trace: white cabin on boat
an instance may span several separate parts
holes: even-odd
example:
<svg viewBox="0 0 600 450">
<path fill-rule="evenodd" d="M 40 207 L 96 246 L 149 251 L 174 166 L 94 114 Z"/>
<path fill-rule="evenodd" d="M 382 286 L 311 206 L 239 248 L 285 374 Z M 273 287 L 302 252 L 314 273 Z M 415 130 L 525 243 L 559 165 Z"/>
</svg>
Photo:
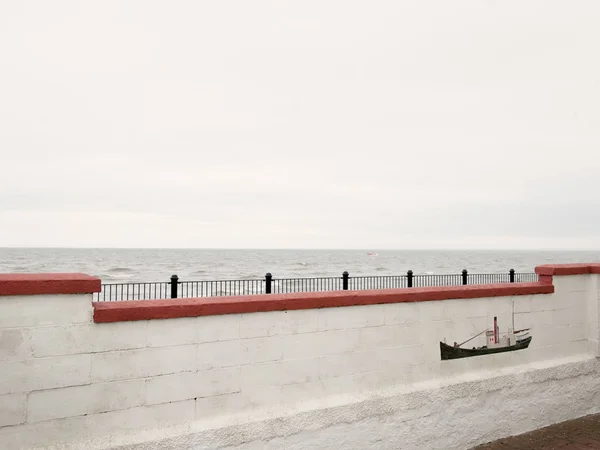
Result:
<svg viewBox="0 0 600 450">
<path fill-rule="evenodd" d="M 500 336 L 499 329 L 497 322 L 497 317 L 494 317 L 494 326 L 493 330 L 486 331 L 486 342 L 487 348 L 500 348 L 510 346 L 516 344 L 516 340 L 513 329 L 509 329 L 507 334 Z"/>
</svg>

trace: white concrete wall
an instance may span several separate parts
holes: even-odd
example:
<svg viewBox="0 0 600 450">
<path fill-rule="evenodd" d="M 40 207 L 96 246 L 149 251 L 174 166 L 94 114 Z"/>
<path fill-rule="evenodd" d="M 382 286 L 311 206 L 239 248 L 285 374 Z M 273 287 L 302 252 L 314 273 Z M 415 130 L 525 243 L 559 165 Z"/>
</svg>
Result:
<svg viewBox="0 0 600 450">
<path fill-rule="evenodd" d="M 300 423 L 309 428 L 301 434 L 306 438 L 298 448 L 337 448 L 337 439 L 349 432 L 355 445 L 364 444 L 373 433 L 385 439 L 385 429 L 410 425 L 407 417 L 417 418 L 431 408 L 440 410 L 437 420 L 460 427 L 445 411 L 483 414 L 491 420 L 496 414 L 502 425 L 486 434 L 475 434 L 471 443 L 512 433 L 600 409 L 599 398 L 588 395 L 598 377 L 596 364 L 588 361 L 598 354 L 598 275 L 555 277 L 556 294 L 377 305 L 102 324 L 91 323 L 91 298 L 87 295 L 0 297 L 0 449 L 30 448 L 65 441 L 75 442 L 72 448 L 117 448 L 117 444 L 128 443 L 126 448 L 147 448 L 148 442 L 165 439 L 158 448 L 213 448 L 245 444 L 247 448 L 266 448 L 266 441 L 277 438 L 292 446 Z M 460 342 L 490 326 L 495 315 L 503 332 L 510 325 L 513 300 L 516 328 L 532 327 L 533 342 L 528 350 L 452 361 L 440 361 L 439 340 Z M 537 411 L 537 419 L 518 423 L 503 418 L 514 417 L 517 397 L 530 406 L 550 402 L 547 409 Z M 547 399 L 557 375 L 579 404 L 565 412 L 556 403 L 566 401 L 563 394 Z M 419 424 L 421 443 L 428 433 L 434 449 L 440 425 L 428 419 Z M 327 429 L 320 444 L 310 430 Z M 386 404 L 389 410 L 384 422 L 377 418 Z M 476 384 L 477 397 L 466 392 Z M 498 392 L 503 392 L 506 403 L 499 402 Z M 455 387 L 439 391 L 442 384 Z M 343 424 L 357 422 L 357 429 Z M 99 438 L 85 444 L 76 441 Z M 363 441 L 354 435 L 363 431 Z M 277 448 L 277 440 L 267 448 Z"/>
<path fill-rule="evenodd" d="M 587 317 L 587 329 L 588 347 L 589 353 L 597 357 L 600 357 L 600 275 L 591 275 L 587 277 L 587 309 L 586 313 Z M 559 283 L 563 282 L 557 277 Z M 566 278 L 564 282 L 569 282 Z"/>
</svg>

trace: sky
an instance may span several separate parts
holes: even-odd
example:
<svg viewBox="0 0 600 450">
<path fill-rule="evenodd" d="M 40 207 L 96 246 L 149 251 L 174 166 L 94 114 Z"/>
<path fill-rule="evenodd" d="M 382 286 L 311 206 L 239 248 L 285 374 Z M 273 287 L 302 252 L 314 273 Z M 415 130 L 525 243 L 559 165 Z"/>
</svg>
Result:
<svg viewBox="0 0 600 450">
<path fill-rule="evenodd" d="M 23 247 L 360 248 L 387 249 L 419 248 L 600 249 L 600 58 L 600 3 L 595 0 L 493 0 L 357 1 L 353 0 L 253 1 L 65 1 L 0 2 L 0 246 Z"/>
</svg>

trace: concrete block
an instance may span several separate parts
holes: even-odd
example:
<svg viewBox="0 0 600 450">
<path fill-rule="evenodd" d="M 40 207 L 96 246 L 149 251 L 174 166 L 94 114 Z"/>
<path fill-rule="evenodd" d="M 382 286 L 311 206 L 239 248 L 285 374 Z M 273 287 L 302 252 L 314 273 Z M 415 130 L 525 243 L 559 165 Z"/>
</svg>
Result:
<svg viewBox="0 0 600 450">
<path fill-rule="evenodd" d="M 151 378 L 146 381 L 145 396 L 145 404 L 149 405 L 194 399 L 197 396 L 195 395 L 196 381 L 195 372 L 186 372 L 168 375 Z"/>
<path fill-rule="evenodd" d="M 188 345 L 197 343 L 198 339 L 198 327 L 195 318 L 175 318 L 177 319 L 155 320 L 148 321 L 147 330 L 147 341 L 149 347 L 160 347 L 169 346 Z"/>
<path fill-rule="evenodd" d="M 0 328 L 0 361 L 20 361 L 25 360 L 31 357 L 30 338 L 30 330 L 22 328 Z"/>
<path fill-rule="evenodd" d="M 241 314 L 227 314 L 225 315 L 199 317 L 195 319 L 198 335 L 197 334 L 198 343 L 227 341 L 239 339 L 240 335 L 240 328 Z"/>
<path fill-rule="evenodd" d="M 528 350 L 523 350 L 519 351 L 511 352 L 511 364 L 516 366 L 519 365 L 530 364 L 533 360 L 533 354 Z"/>
<path fill-rule="evenodd" d="M 587 339 L 587 324 L 579 324 L 573 325 L 568 326 L 567 335 L 570 342 L 575 342 Z"/>
<path fill-rule="evenodd" d="M 19 393 L 30 391 L 88 384 L 90 380 L 91 355 L 76 355 L 47 358 L 41 358 L 24 361 L 0 363 L 0 394 Z"/>
<path fill-rule="evenodd" d="M 487 309 L 487 317 L 493 319 L 494 316 L 501 317 L 499 316 L 512 317 L 513 306 L 512 297 L 497 297 L 495 298 L 485 299 L 487 302 L 486 311 Z"/>
<path fill-rule="evenodd" d="M 319 374 L 318 358 L 302 358 L 304 359 L 278 361 L 274 362 L 247 365 L 240 368 L 241 372 L 241 385 L 243 389 L 250 389 L 312 381 L 318 380 Z"/>
<path fill-rule="evenodd" d="M 306 310 L 278 311 L 269 312 L 241 314 L 240 319 L 240 338 L 248 338 L 279 335 L 316 332 L 319 328 L 319 312 L 322 310 L 311 309 Z"/>
<path fill-rule="evenodd" d="M 238 366 L 244 364 L 248 364 L 249 358 L 243 354 L 241 340 L 234 340 L 230 341 L 204 343 L 197 345 L 196 364 L 194 370 L 208 370 L 215 368 Z"/>
<path fill-rule="evenodd" d="M 218 396 L 228 394 L 240 392 L 241 388 L 241 369 L 238 367 L 231 367 L 233 368 L 216 369 L 205 371 L 200 371 L 196 373 L 196 393 L 198 398 Z"/>
<path fill-rule="evenodd" d="M 455 336 L 456 325 L 452 325 L 455 323 L 449 320 L 445 321 L 422 323 L 416 329 L 419 336 L 418 342 L 423 342 L 425 350 L 430 346 L 426 344 L 429 343 L 435 348 L 437 346 L 439 354 L 439 342 L 445 339 L 449 342 L 459 341 L 460 337 L 466 334 L 463 330 L 459 336 Z"/>
<path fill-rule="evenodd" d="M 451 304 L 453 301 L 442 300 L 444 301 L 436 301 L 416 302 L 419 312 L 419 322 L 434 322 L 438 321 L 447 320 L 449 316 L 448 310 L 453 309 Z"/>
<path fill-rule="evenodd" d="M 544 311 L 561 310 L 565 309 L 569 307 L 568 298 L 569 294 L 560 295 L 556 293 L 553 294 L 539 295 L 532 296 L 531 311 L 534 312 Z"/>
<path fill-rule="evenodd" d="M 421 324 L 406 324 L 396 326 L 394 330 L 395 334 L 394 339 L 394 345 L 380 345 L 377 347 L 387 347 L 406 346 L 413 345 L 419 343 L 421 337 L 420 332 Z"/>
<path fill-rule="evenodd" d="M 589 274 L 580 275 L 556 276 L 553 277 L 553 282 L 555 289 L 556 294 L 563 295 L 567 295 L 574 292 L 578 292 L 587 291 L 591 283 L 593 275 Z"/>
<path fill-rule="evenodd" d="M 0 396 L 0 427 L 22 424 L 26 419 L 26 394 L 11 394 Z"/>
<path fill-rule="evenodd" d="M 514 310 L 515 314 L 522 313 L 527 313 L 531 312 L 532 308 L 532 303 L 533 295 L 529 295 L 525 296 L 514 296 L 510 298 L 514 303 Z"/>
<path fill-rule="evenodd" d="M 495 355 L 486 355 L 486 357 L 463 358 L 454 360 L 442 361 L 441 370 L 442 377 L 448 379 L 448 378 L 459 377 L 470 372 L 479 371 L 485 369 L 492 371 L 496 371 L 500 368 L 505 366 L 510 363 L 510 357 L 505 354 L 497 354 Z M 498 361 L 498 356 L 504 360 L 502 361 Z"/>
<path fill-rule="evenodd" d="M 298 405 L 307 402 L 314 402 L 322 399 L 328 395 L 326 388 L 320 381 L 314 381 L 312 382 L 290 384 L 281 386 L 280 400 L 280 404 L 285 405 Z"/>
<path fill-rule="evenodd" d="M 531 331 L 531 335 L 533 336 L 532 347 L 535 341 L 535 346 L 542 346 L 557 345 L 561 343 L 570 341 L 570 326 L 568 325 L 557 326 L 553 325 L 548 325 Z"/>
<path fill-rule="evenodd" d="M 120 431 L 135 430 L 173 425 L 180 425 L 194 420 L 195 416 L 195 400 L 176 402 L 155 405 L 151 405 L 133 408 L 101 414 L 87 416 L 87 427 L 94 432 L 106 434 L 106 430 L 110 430 L 110 434 L 113 435 Z"/>
<path fill-rule="evenodd" d="M 81 386 L 31 392 L 27 404 L 27 422 L 34 422 L 113 411 L 140 406 L 144 404 L 144 380 L 133 380 L 108 383 L 101 383 Z"/>
<path fill-rule="evenodd" d="M 532 311 L 529 317 L 530 319 L 531 327 L 535 327 L 537 330 L 541 327 L 547 326 L 554 325 L 555 316 L 554 311 L 551 310 L 547 311 Z M 515 319 L 516 322 L 516 316 Z"/>
<path fill-rule="evenodd" d="M 532 353 L 532 361 L 544 361 L 562 358 L 566 357 L 584 355 L 588 353 L 588 343 L 587 339 L 582 341 L 570 342 L 563 342 L 556 345 L 549 345 L 538 347 L 531 347 L 526 351 Z"/>
<path fill-rule="evenodd" d="M 32 349 L 34 357 L 39 357 L 112 351 L 142 348 L 146 346 L 146 321 L 138 322 L 124 322 L 100 324 L 85 324 L 56 327 L 40 327 L 32 330 Z"/>
<path fill-rule="evenodd" d="M 240 393 L 236 393 L 232 394 L 227 394 L 214 397 L 196 398 L 196 413 L 195 417 L 197 420 L 206 419 L 213 419 L 220 416 L 226 416 L 240 412 L 246 409 L 247 405 L 245 397 Z"/>
<path fill-rule="evenodd" d="M 380 326 L 384 324 L 384 315 L 385 305 L 366 305 L 362 306 L 326 308 L 315 310 L 318 313 L 319 331 L 343 330 L 356 328 L 375 327 Z"/>
<path fill-rule="evenodd" d="M 372 371 L 381 370 L 380 360 L 376 348 L 368 351 L 346 353 L 329 355 L 318 358 L 318 379 L 327 379 L 367 372 Z M 304 381 L 314 381 L 309 379 Z"/>
<path fill-rule="evenodd" d="M 148 324 L 148 346 L 153 347 L 193 344 L 197 343 L 214 342 L 226 341 L 238 339 L 240 334 L 240 314 L 232 314 L 230 315 L 209 316 L 203 317 L 170 319 L 166 320 L 151 320 Z"/>
<path fill-rule="evenodd" d="M 384 310 L 384 322 L 386 325 L 390 325 L 412 323 L 416 323 L 421 321 L 420 311 L 418 303 L 397 303 L 395 304 L 388 304 Z"/>
<path fill-rule="evenodd" d="M 243 364 L 250 364 L 273 361 L 281 360 L 283 356 L 282 343 L 282 337 L 274 336 L 270 337 L 249 339 L 243 339 L 239 341 L 241 344 L 241 360 Z"/>
<path fill-rule="evenodd" d="M 563 310 L 558 310 L 552 311 L 553 314 L 552 323 L 557 326 L 566 325 L 575 325 L 584 324 L 586 321 L 586 311 L 585 306 L 579 308 L 573 307 Z"/>
<path fill-rule="evenodd" d="M 435 380 L 440 380 L 445 376 L 444 371 L 446 370 L 446 366 L 449 361 L 442 361 L 439 359 L 434 362 L 429 362 L 413 366 L 412 367 L 412 378 L 415 383 L 429 383 Z"/>
<path fill-rule="evenodd" d="M 92 354 L 92 382 L 103 382 L 155 376 L 191 371 L 196 370 L 196 346 L 192 345 L 182 346 L 121 351 Z"/>
<path fill-rule="evenodd" d="M 586 324 L 587 332 L 587 338 L 591 340 L 596 340 L 596 341 L 600 340 L 600 323 L 596 322 L 590 322 Z"/>
<path fill-rule="evenodd" d="M 277 336 L 270 337 L 247 339 L 199 344 L 197 354 L 197 366 L 198 370 L 208 370 L 212 368 L 235 366 L 264 362 L 282 360 L 282 346 L 281 337 Z"/>
<path fill-rule="evenodd" d="M 444 340 L 438 339 L 422 344 L 421 349 L 422 353 L 421 358 L 423 363 L 432 363 L 440 360 L 441 356 L 440 353 L 440 349 L 439 342 Z M 447 341 L 451 344 L 455 341 Z"/>
<path fill-rule="evenodd" d="M 559 350 L 558 345 L 547 345 L 541 341 L 536 343 L 536 339 L 534 335 L 534 339 L 531 345 L 528 349 L 523 351 L 530 353 L 531 357 L 531 362 L 537 362 L 559 358 L 565 356 Z"/>
<path fill-rule="evenodd" d="M 10 328 L 61 325 L 70 325 L 74 323 L 92 323 L 92 302 L 91 295 L 40 295 L 38 296 L 5 296 L 0 303 L 0 328 Z"/>
<path fill-rule="evenodd" d="M 38 391 L 32 392 L 29 396 L 27 405 L 28 415 L 28 422 L 38 422 L 47 420 L 86 415 L 88 407 L 87 403 L 89 400 L 89 388 L 91 385 L 86 386 L 72 387 L 68 388 Z"/>
<path fill-rule="evenodd" d="M 433 321 L 437 316 L 439 320 L 457 320 L 455 319 L 461 320 L 473 318 L 486 317 L 494 311 L 498 311 L 499 308 L 506 309 L 510 297 L 506 298 L 486 298 L 464 299 L 448 300 L 444 302 L 444 307 L 445 309 L 443 317 L 440 318 L 440 314 L 435 314 Z M 426 318 L 422 320 L 427 322 Z"/>
<path fill-rule="evenodd" d="M 286 311 L 273 311 L 271 312 L 248 313 L 240 315 L 240 337 L 244 339 L 249 338 L 272 336 L 278 335 L 282 333 L 283 328 L 282 320 L 287 316 Z"/>
<path fill-rule="evenodd" d="M 383 371 L 377 371 L 376 374 L 377 374 L 376 383 L 374 386 L 366 386 L 366 389 L 385 389 L 391 387 L 404 386 L 412 384 L 415 380 L 413 375 L 414 367 L 416 366 L 402 365 L 391 371 L 387 370 Z"/>
<path fill-rule="evenodd" d="M 591 291 L 587 293 L 586 304 L 586 312 L 588 320 L 599 322 L 600 321 L 599 316 L 599 310 L 600 312 L 599 305 L 600 301 L 599 301 L 597 292 L 595 291 L 591 292 Z"/>
<path fill-rule="evenodd" d="M 282 401 L 282 386 L 269 386 L 269 387 L 254 389 L 256 388 L 243 389 L 241 390 L 242 402 L 246 407 L 246 409 L 253 409 L 278 405 L 280 405 Z"/>
<path fill-rule="evenodd" d="M 403 329 L 408 329 L 415 324 L 405 325 L 397 325 L 362 328 L 359 333 L 358 351 L 367 350 L 380 347 L 389 347 L 399 345 L 397 342 L 403 340 L 402 333 L 398 330 Z"/>
<path fill-rule="evenodd" d="M 296 359 L 313 357 L 348 352 L 353 352 L 359 350 L 361 329 L 346 330 L 330 331 L 285 336 L 282 336 L 283 355 L 284 359 Z"/>
<path fill-rule="evenodd" d="M 397 370 L 402 367 L 422 364 L 422 363 L 426 362 L 423 349 L 424 345 L 418 344 L 417 345 L 385 348 L 378 349 L 374 351 L 374 363 L 371 370 L 380 370 L 386 372 L 392 372 Z M 439 345 L 437 345 L 438 351 L 436 356 L 439 358 Z"/>
<path fill-rule="evenodd" d="M 178 374 L 162 376 L 149 379 L 146 383 L 146 404 L 156 404 L 215 396 L 220 396 L 226 394 L 235 393 L 240 391 L 240 369 L 236 367 L 221 369 L 213 369 L 208 371 L 196 372 L 190 372 Z"/>
<path fill-rule="evenodd" d="M 320 380 L 326 392 L 330 395 L 350 395 L 359 393 L 363 394 L 367 391 L 373 390 L 385 386 L 385 375 L 380 372 L 371 371 L 369 372 L 359 373 L 329 378 L 324 378 Z"/>
<path fill-rule="evenodd" d="M 578 340 L 580 341 L 569 342 L 562 345 L 566 348 L 565 353 L 564 351 L 565 356 L 570 356 L 583 355 L 587 353 L 587 340 Z"/>
</svg>

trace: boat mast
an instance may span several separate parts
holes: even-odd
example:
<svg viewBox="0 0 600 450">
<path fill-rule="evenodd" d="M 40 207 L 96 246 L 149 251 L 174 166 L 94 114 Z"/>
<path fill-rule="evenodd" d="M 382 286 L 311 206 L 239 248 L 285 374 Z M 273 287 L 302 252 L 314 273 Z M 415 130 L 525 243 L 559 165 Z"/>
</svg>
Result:
<svg viewBox="0 0 600 450">
<path fill-rule="evenodd" d="M 512 329 L 513 333 L 515 332 L 514 317 L 514 298 L 512 301 Z"/>
</svg>

